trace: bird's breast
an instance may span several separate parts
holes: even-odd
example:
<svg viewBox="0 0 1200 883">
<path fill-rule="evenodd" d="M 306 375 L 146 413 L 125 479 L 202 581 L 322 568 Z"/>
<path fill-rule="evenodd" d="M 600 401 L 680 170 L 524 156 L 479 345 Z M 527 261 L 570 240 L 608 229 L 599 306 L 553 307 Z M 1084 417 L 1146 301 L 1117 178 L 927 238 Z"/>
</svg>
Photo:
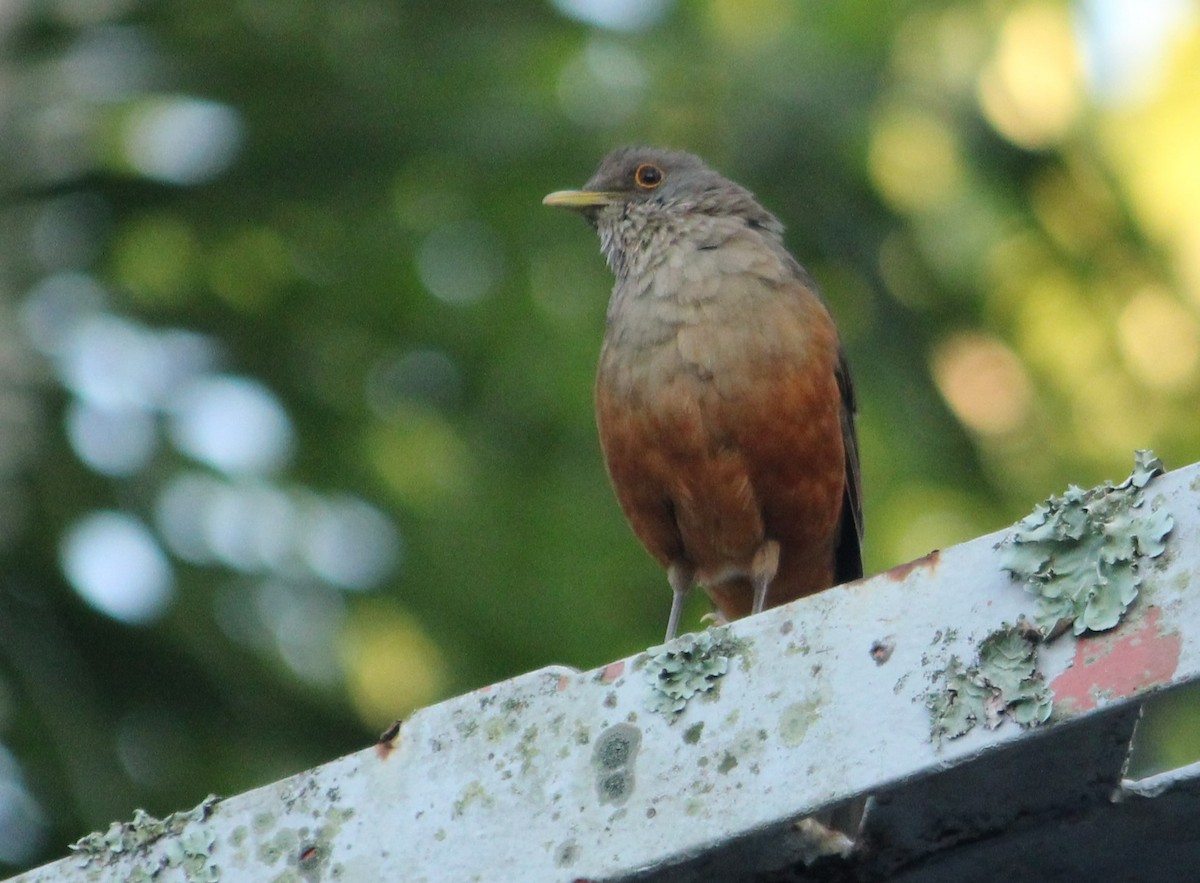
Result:
<svg viewBox="0 0 1200 883">
<path fill-rule="evenodd" d="M 652 403 L 668 393 L 696 400 L 714 398 L 728 404 L 766 393 L 772 385 L 815 361 L 822 363 L 819 370 L 832 376 L 837 346 L 836 330 L 820 299 L 796 279 L 782 281 L 749 273 L 695 272 L 695 268 L 663 267 L 652 280 L 618 287 L 614 293 L 601 354 L 598 381 L 615 396 L 635 407 Z"/>
</svg>

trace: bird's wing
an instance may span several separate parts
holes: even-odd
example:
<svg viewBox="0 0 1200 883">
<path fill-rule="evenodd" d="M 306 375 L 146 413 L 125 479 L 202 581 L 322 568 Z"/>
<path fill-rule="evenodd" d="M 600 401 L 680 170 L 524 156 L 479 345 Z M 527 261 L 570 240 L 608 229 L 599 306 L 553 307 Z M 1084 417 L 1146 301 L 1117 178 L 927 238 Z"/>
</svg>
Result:
<svg viewBox="0 0 1200 883">
<path fill-rule="evenodd" d="M 840 533 L 836 555 L 836 583 L 840 584 L 863 577 L 862 544 L 863 528 L 861 476 L 855 422 L 855 415 L 857 408 L 852 380 L 844 352 L 839 351 L 839 358 L 836 375 L 842 401 L 841 423 L 845 458 L 846 479 Z"/>
</svg>

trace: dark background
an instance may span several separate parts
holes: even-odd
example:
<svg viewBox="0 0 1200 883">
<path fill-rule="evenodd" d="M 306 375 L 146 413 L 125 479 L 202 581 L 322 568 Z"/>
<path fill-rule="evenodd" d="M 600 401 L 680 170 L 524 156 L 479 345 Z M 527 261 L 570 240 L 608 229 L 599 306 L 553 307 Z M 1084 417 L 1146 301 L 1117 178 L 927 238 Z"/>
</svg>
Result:
<svg viewBox="0 0 1200 883">
<path fill-rule="evenodd" d="M 788 225 L 788 244 L 819 281 L 841 326 L 858 384 L 870 573 L 1006 525 L 1053 491 L 1128 474 L 1134 448 L 1151 447 L 1173 468 L 1200 459 L 1200 116 L 1197 23 L 1191 4 L 1168 2 L 883 2 L 511 0 L 11 0 L 0 7 L 0 874 L 64 855 L 66 843 L 141 806 L 158 815 L 262 784 L 367 745 L 392 719 L 438 699 L 554 662 L 589 668 L 659 641 L 670 600 L 665 578 L 626 528 L 602 470 L 591 412 L 591 385 L 610 280 L 592 233 L 577 217 L 539 205 L 545 192 L 582 184 L 609 147 L 636 141 L 690 149 L 750 188 Z M 1194 720 L 1178 706 L 1161 709 L 1144 763 L 1169 766 L 1194 756 Z M 706 608 L 696 597 L 687 628 Z"/>
</svg>

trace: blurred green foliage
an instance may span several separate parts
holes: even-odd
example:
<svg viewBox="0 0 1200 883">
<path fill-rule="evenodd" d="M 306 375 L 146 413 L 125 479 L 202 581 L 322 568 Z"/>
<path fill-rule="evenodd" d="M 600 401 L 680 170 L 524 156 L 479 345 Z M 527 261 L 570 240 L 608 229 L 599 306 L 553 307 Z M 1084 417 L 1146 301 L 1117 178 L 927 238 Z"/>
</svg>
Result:
<svg viewBox="0 0 1200 883">
<path fill-rule="evenodd" d="M 1152 447 L 1172 467 L 1200 460 L 1200 185 L 1197 21 L 1176 3 L 1126 4 L 1164 22 L 1157 42 L 1130 56 L 1106 4 L 1043 2 L 700 0 L 685 2 L 390 0 L 23 0 L 0 7 L 0 556 L 0 869 L 15 870 L 61 854 L 65 843 L 142 805 L 159 816 L 213 792 L 234 793 L 363 746 L 394 717 L 434 700 L 553 662 L 589 668 L 657 641 L 670 603 L 665 579 L 626 528 L 603 473 L 591 413 L 591 384 L 610 280 L 587 226 L 538 204 L 545 192 L 582 183 L 609 147 L 635 141 L 690 149 L 753 190 L 789 226 L 788 243 L 821 284 L 843 331 L 860 392 L 870 572 L 1005 525 L 1063 486 L 1123 475 L 1133 448 Z"/>
</svg>

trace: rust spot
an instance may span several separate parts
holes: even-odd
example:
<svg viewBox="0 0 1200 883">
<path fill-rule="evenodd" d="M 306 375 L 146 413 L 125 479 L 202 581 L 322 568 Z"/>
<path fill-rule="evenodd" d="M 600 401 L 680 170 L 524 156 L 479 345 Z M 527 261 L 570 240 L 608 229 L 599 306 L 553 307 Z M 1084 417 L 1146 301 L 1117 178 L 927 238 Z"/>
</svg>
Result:
<svg viewBox="0 0 1200 883">
<path fill-rule="evenodd" d="M 380 760 L 387 760 L 393 750 L 397 747 L 398 739 L 403 721 L 397 718 L 379 737 L 376 744 L 376 753 Z"/>
<path fill-rule="evenodd" d="M 895 648 L 895 637 L 889 635 L 884 638 L 876 640 L 871 644 L 869 651 L 872 658 L 876 665 L 883 665 L 889 660 Z"/>
<path fill-rule="evenodd" d="M 566 690 L 570 683 L 571 678 L 565 675 L 561 675 L 558 680 L 556 687 L 557 692 L 562 692 Z"/>
<path fill-rule="evenodd" d="M 1128 697 L 1169 681 L 1177 669 L 1181 652 L 1182 639 L 1178 633 L 1162 631 L 1159 626 L 1162 611 L 1156 607 L 1149 607 L 1140 623 L 1130 622 L 1108 634 L 1077 640 L 1073 665 L 1050 683 L 1056 705 L 1077 713 L 1095 709 L 1100 701 Z"/>
<path fill-rule="evenodd" d="M 306 869 L 312 867 L 320 858 L 320 851 L 317 845 L 310 845 L 303 848 L 299 855 L 299 861 L 301 869 Z"/>
<path fill-rule="evenodd" d="M 921 568 L 928 568 L 931 572 L 936 569 L 940 556 L 940 550 L 935 549 L 926 555 L 914 560 L 894 567 L 885 572 L 888 577 L 895 581 L 903 581 L 915 570 Z"/>
<path fill-rule="evenodd" d="M 620 660 L 607 665 L 601 670 L 600 681 L 604 683 L 610 683 L 618 678 L 624 673 L 625 665 L 625 660 Z"/>
</svg>

